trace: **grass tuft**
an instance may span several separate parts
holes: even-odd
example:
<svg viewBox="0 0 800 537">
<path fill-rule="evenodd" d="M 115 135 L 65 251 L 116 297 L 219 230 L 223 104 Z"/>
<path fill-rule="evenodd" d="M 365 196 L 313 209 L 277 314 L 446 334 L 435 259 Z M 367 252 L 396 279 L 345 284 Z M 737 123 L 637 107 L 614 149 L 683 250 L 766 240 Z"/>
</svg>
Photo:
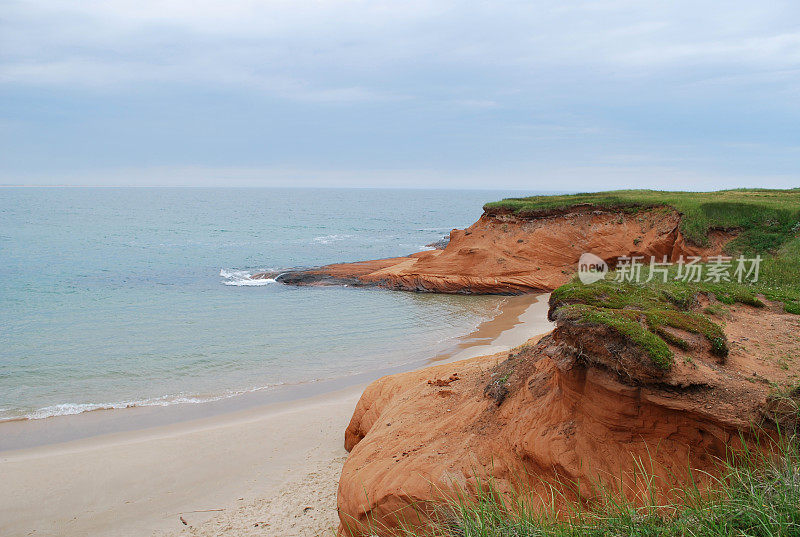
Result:
<svg viewBox="0 0 800 537">
<path fill-rule="evenodd" d="M 597 307 L 585 304 L 574 304 L 562 307 L 559 311 L 559 319 L 568 320 L 580 324 L 606 326 L 627 339 L 644 351 L 650 359 L 652 364 L 660 369 L 667 370 L 671 367 L 674 361 L 674 355 L 663 339 L 642 324 L 639 320 L 640 312 L 629 310 L 617 310 Z"/>
</svg>

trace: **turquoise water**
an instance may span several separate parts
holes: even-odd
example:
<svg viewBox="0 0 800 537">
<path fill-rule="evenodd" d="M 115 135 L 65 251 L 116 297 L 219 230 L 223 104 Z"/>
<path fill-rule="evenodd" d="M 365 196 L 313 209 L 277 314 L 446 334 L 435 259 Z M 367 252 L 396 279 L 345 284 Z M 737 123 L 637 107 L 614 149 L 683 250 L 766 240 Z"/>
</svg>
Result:
<svg viewBox="0 0 800 537">
<path fill-rule="evenodd" d="M 502 298 L 424 295 L 380 290 L 331 287 L 296 288 L 274 283 L 255 285 L 246 276 L 257 271 L 395 256 L 421 250 L 456 227 L 467 227 L 480 216 L 482 203 L 517 193 L 502 191 L 464 191 L 160 188 L 0 188 L 0 420 L 45 417 L 102 408 L 203 402 L 251 391 L 344 376 L 430 357 L 453 344 L 453 340 L 496 313 Z"/>
</svg>

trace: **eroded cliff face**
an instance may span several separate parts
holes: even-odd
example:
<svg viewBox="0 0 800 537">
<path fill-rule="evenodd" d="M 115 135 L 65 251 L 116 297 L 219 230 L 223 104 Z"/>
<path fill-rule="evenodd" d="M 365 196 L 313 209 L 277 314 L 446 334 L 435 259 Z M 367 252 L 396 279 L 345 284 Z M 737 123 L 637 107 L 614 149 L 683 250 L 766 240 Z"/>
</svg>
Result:
<svg viewBox="0 0 800 537">
<path fill-rule="evenodd" d="M 545 481 L 556 477 L 563 482 L 579 482 L 578 494 L 591 501 L 596 481 L 617 485 L 620 478 L 631 496 L 641 489 L 642 482 L 633 477 L 639 460 L 667 484 L 687 478 L 688 468 L 712 471 L 727 445 L 735 445 L 752 424 L 769 418 L 771 383 L 786 383 L 789 373 L 775 356 L 800 356 L 799 320 L 771 303 L 767 308 L 733 307 L 725 329 L 732 350 L 724 363 L 700 346 L 690 353 L 676 352 L 675 365 L 667 372 L 646 367 L 615 368 L 617 355 L 628 353 L 633 363 L 645 363 L 643 356 L 602 330 L 583 327 L 578 330 L 561 320 L 553 333 L 512 351 L 383 378 L 368 386 L 361 398 L 346 432 L 345 443 L 351 453 L 344 467 L 337 495 L 342 535 L 390 534 L 403 520 L 422 524 L 434 505 L 456 490 L 474 492 L 477 482 L 492 477 L 499 491 L 508 491 L 517 483 L 548 498 Z"/>
<path fill-rule="evenodd" d="M 514 294 L 553 289 L 567 282 L 575 272 L 579 258 L 584 252 L 590 252 L 613 264 L 619 256 L 631 255 L 666 257 L 674 261 L 681 255 L 711 255 L 719 252 L 731 235 L 722 232 L 713 234 L 708 249 L 690 245 L 679 231 L 680 215 L 672 209 L 664 207 L 635 212 L 605 211 L 587 207 L 576 207 L 569 210 L 542 214 L 535 217 L 521 218 L 508 213 L 485 213 L 475 224 L 464 230 L 453 230 L 445 249 L 422 252 L 406 257 L 356 263 L 343 263 L 309 270 L 285 272 L 276 278 L 283 283 L 302 285 L 337 284 L 381 286 L 401 290 L 447 293 L 482 294 Z M 273 273 L 254 277 L 276 277 Z"/>
</svg>

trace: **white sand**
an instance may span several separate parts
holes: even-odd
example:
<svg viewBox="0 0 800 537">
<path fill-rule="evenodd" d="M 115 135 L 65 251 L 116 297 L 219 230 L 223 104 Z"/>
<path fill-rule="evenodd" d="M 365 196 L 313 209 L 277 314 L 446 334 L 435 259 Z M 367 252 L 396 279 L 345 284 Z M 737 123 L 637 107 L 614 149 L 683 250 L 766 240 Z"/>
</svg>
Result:
<svg viewBox="0 0 800 537">
<path fill-rule="evenodd" d="M 4 536 L 142 536 L 155 535 L 308 537 L 318 535 L 333 535 L 337 522 L 335 497 L 338 479 L 346 454 L 342 447 L 344 430 L 364 386 L 360 386 L 299 401 L 270 405 L 220 416 L 149 429 L 108 435 L 24 450 L 0 452 L 0 534 Z M 547 294 L 504 323 L 485 344 L 471 344 L 447 359 L 461 359 L 507 350 L 551 329 L 545 319 Z"/>
<path fill-rule="evenodd" d="M 362 388 L 353 388 L 299 402 L 271 406 L 192 422 L 0 454 L 0 535 L 147 536 L 158 530 L 181 530 L 180 515 L 193 527 L 211 516 L 223 522 L 231 513 L 244 524 L 268 521 L 275 529 L 257 535 L 314 535 L 303 530 L 308 524 L 318 528 L 337 523 L 333 495 L 345 452 L 342 446 L 343 433 Z M 306 507 L 314 507 L 300 518 L 296 530 L 282 530 Z M 295 492 L 289 507 L 280 507 L 282 490 Z M 229 535 L 249 535 L 231 525 Z M 276 507 L 261 499 L 276 499 Z M 281 516 L 269 515 L 277 507 Z M 196 512 L 218 508 L 226 511 Z"/>
</svg>

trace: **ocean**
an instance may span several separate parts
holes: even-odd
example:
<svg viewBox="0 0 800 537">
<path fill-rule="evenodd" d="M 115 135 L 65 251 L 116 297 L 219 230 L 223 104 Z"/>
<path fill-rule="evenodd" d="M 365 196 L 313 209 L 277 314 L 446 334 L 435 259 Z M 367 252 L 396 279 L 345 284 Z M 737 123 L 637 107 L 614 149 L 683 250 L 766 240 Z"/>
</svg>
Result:
<svg viewBox="0 0 800 537">
<path fill-rule="evenodd" d="M 38 419 L 104 408 L 202 403 L 246 393 L 338 378 L 418 361 L 449 350 L 460 337 L 497 313 L 503 297 L 431 295 L 347 287 L 291 287 L 269 281 L 248 279 L 255 272 L 397 256 L 419 251 L 456 228 L 468 227 L 481 215 L 483 203 L 521 193 L 506 191 L 220 188 L 1 188 L 0 201 L 0 420 Z"/>
</svg>

